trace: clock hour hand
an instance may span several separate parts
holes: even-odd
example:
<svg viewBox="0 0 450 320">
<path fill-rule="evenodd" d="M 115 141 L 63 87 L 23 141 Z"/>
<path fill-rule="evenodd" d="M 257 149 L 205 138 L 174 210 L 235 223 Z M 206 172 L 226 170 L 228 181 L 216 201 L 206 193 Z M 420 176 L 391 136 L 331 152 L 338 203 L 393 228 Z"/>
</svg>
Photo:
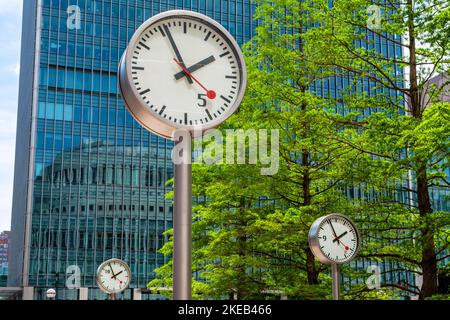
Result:
<svg viewBox="0 0 450 320">
<path fill-rule="evenodd" d="M 191 73 L 192 73 L 211 63 L 215 61 L 215 57 L 212 55 L 208 57 L 191 66 L 185 69 Z M 176 80 L 178 80 L 185 76 L 187 74 L 183 71 L 181 71 L 174 75 Z"/>
<path fill-rule="evenodd" d="M 174 51 L 177 58 L 177 59 L 182 66 L 185 67 L 185 65 L 177 46 L 174 40 L 168 27 L 164 24 L 163 27 L 165 32 Z M 193 81 L 189 75 L 189 74 L 184 71 L 183 72 L 186 76 L 189 83 L 192 84 L 193 82 Z"/>
<path fill-rule="evenodd" d="M 215 99 L 216 97 L 216 93 L 214 90 L 210 90 L 208 89 L 195 77 L 178 61 L 174 58 L 173 60 L 179 65 L 181 69 L 185 71 L 204 91 L 205 89 L 206 94 L 209 99 Z"/>
<path fill-rule="evenodd" d="M 122 272 L 123 274 L 123 270 L 114 275 L 114 278 L 117 279 L 117 276 L 121 274 Z"/>
<path fill-rule="evenodd" d="M 331 242 L 335 242 L 338 241 L 349 232 L 346 231 L 339 236 L 332 240 L 334 241 Z"/>
</svg>

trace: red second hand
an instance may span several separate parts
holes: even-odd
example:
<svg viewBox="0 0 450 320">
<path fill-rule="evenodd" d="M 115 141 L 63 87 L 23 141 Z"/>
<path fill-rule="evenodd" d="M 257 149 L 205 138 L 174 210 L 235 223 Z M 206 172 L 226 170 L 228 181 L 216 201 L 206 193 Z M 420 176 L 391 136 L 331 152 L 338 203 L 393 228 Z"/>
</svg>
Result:
<svg viewBox="0 0 450 320">
<path fill-rule="evenodd" d="M 339 243 L 344 246 L 344 248 L 346 251 L 349 250 L 349 247 L 344 244 L 344 243 L 339 240 L 338 241 Z"/>
<path fill-rule="evenodd" d="M 203 85 L 199 82 L 199 80 L 194 77 L 185 67 L 174 58 L 172 59 L 181 67 L 183 71 L 205 90 L 209 99 L 214 99 L 216 96 L 216 94 L 214 90 L 209 90 Z"/>
</svg>

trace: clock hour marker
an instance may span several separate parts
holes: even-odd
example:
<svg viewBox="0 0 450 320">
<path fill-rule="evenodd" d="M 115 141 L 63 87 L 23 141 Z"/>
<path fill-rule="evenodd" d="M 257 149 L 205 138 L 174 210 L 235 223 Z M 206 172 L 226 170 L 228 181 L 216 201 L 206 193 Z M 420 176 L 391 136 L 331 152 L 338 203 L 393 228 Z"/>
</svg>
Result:
<svg viewBox="0 0 450 320">
<path fill-rule="evenodd" d="M 138 94 L 143 95 L 151 91 L 150 89 L 146 89 L 142 91 Z"/>
<path fill-rule="evenodd" d="M 141 46 L 148 50 L 150 50 L 150 48 L 145 44 L 141 41 L 139 43 L 140 47 Z"/>
<path fill-rule="evenodd" d="M 185 21 L 183 24 L 183 31 L 186 35 L 187 31 L 187 24 Z"/>
<path fill-rule="evenodd" d="M 222 95 L 220 97 L 225 101 L 228 103 L 232 102 L 231 101 Z"/>
<path fill-rule="evenodd" d="M 211 31 L 210 30 L 204 39 L 204 41 L 207 41 L 211 35 Z"/>
<path fill-rule="evenodd" d="M 135 70 L 145 70 L 145 68 L 144 67 L 132 66 L 132 69 Z"/>
<path fill-rule="evenodd" d="M 220 53 L 220 57 L 223 57 L 229 54 L 231 52 L 227 51 L 225 52 L 221 54 Z"/>
<path fill-rule="evenodd" d="M 164 111 L 166 108 L 166 106 L 163 106 L 159 112 L 159 115 L 161 115 Z"/>
<path fill-rule="evenodd" d="M 237 76 L 231 75 L 226 75 L 225 78 L 228 79 L 237 79 Z"/>
<path fill-rule="evenodd" d="M 214 120 L 213 119 L 210 113 L 206 108 L 205 111 L 207 114 L 210 120 Z"/>
<path fill-rule="evenodd" d="M 164 38 L 165 36 L 165 34 L 161 27 L 162 26 L 158 26 L 158 28 L 161 33 Z"/>
<path fill-rule="evenodd" d="M 186 113 L 184 113 L 184 124 L 187 125 L 188 119 L 187 121 L 188 117 L 188 114 Z"/>
</svg>

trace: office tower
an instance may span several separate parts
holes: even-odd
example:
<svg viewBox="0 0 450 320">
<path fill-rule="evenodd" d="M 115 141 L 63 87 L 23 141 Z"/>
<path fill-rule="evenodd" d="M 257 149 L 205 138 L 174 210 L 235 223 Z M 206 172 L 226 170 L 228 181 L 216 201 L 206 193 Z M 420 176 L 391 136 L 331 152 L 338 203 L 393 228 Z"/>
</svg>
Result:
<svg viewBox="0 0 450 320">
<path fill-rule="evenodd" d="M 123 294 L 129 299 L 133 288 L 144 288 L 154 276 L 154 269 L 165 262 L 165 258 L 156 252 L 168 238 L 162 233 L 172 227 L 172 205 L 164 196 L 170 188 L 164 184 L 173 174 L 170 154 L 172 143 L 147 132 L 136 123 L 125 109 L 117 89 L 117 72 L 118 62 L 132 34 L 148 18 L 160 12 L 172 9 L 186 9 L 201 12 L 222 23 L 242 43 L 250 39 L 252 7 L 249 1 L 221 1 L 203 0 L 195 1 L 103 0 L 39 0 L 24 2 L 20 85 L 12 224 L 12 241 L 9 286 L 33 287 L 34 299 L 44 298 L 46 288 L 56 288 L 59 299 L 77 299 L 77 291 L 65 288 L 67 276 L 79 267 L 81 272 L 80 286 L 89 288 L 89 298 L 105 298 L 95 287 L 95 272 L 101 262 L 112 257 L 121 258 L 129 263 L 133 276 L 130 290 Z"/>
</svg>

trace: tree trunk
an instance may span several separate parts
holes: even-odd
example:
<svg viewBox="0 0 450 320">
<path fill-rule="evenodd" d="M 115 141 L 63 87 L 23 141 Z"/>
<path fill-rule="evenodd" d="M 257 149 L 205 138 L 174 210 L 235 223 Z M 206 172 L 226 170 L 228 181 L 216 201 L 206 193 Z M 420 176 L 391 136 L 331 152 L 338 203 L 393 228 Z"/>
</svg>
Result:
<svg viewBox="0 0 450 320">
<path fill-rule="evenodd" d="M 246 282 L 247 272 L 245 265 L 243 261 L 246 257 L 247 253 L 246 250 L 246 246 L 247 238 L 244 233 L 237 236 L 238 243 L 237 252 L 239 256 L 239 263 L 236 267 L 238 277 L 236 283 L 236 299 L 239 300 L 246 298 L 247 294 L 247 286 Z M 244 218 L 244 215 L 242 211 L 246 209 L 246 204 L 244 198 L 240 198 L 239 212 L 238 213 L 237 219 L 239 223 L 239 226 L 243 226 L 247 224 L 247 222 Z"/>
<path fill-rule="evenodd" d="M 420 289 L 419 299 L 423 299 L 438 293 L 437 276 L 437 259 L 435 251 L 434 233 L 431 222 L 429 221 L 429 215 L 432 211 L 428 188 L 427 174 L 425 166 L 421 166 L 417 173 L 417 184 L 418 204 L 420 216 L 422 219 L 422 225 L 421 234 L 422 238 L 421 242 L 422 246 L 422 256 L 421 265 L 423 277 L 423 282 L 421 290 Z"/>
<path fill-rule="evenodd" d="M 314 255 L 307 244 L 305 249 L 306 257 L 306 267 L 308 283 L 310 285 L 318 284 L 318 273 L 316 268 L 315 259 Z M 304 169 L 302 185 L 303 197 L 303 205 L 308 207 L 311 203 L 310 185 L 311 181 L 308 169 Z M 302 150 L 302 165 L 308 168 L 309 160 L 309 154 L 307 150 Z"/>
<path fill-rule="evenodd" d="M 437 260 L 435 251 L 434 232 L 432 225 L 429 220 L 429 215 L 432 211 L 428 187 L 426 163 L 419 164 L 416 174 L 417 193 L 419 213 L 422 221 L 421 236 L 422 256 L 421 265 L 423 276 L 423 282 L 419 297 L 421 299 L 437 294 Z M 410 87 L 409 91 L 410 99 L 410 114 L 417 119 L 421 119 L 423 110 L 421 106 L 421 99 L 419 89 L 419 81 L 417 75 L 417 64 L 416 49 L 415 32 L 414 9 L 413 0 L 407 0 L 408 20 L 409 54 L 409 61 L 410 73 L 409 77 Z"/>
</svg>

